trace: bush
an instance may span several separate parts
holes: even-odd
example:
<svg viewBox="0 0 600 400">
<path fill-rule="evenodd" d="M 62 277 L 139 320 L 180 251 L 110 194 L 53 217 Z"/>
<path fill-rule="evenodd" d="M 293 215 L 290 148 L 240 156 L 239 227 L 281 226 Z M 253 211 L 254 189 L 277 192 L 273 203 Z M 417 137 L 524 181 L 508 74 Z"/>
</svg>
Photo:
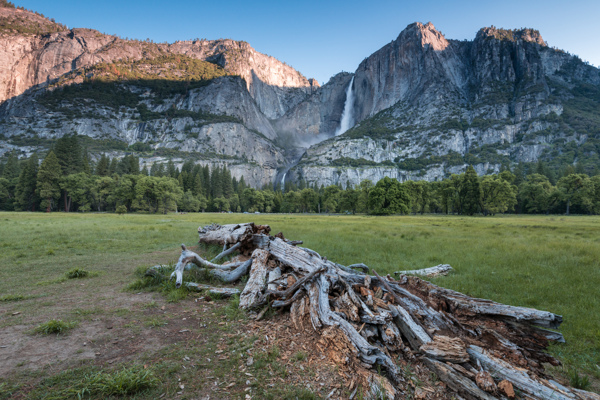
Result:
<svg viewBox="0 0 600 400">
<path fill-rule="evenodd" d="M 588 377 L 584 375 L 582 377 L 576 370 L 572 370 L 568 372 L 570 383 L 571 386 L 575 388 L 583 390 L 587 390 L 590 388 L 591 384 Z"/>
<path fill-rule="evenodd" d="M 125 205 L 121 205 L 116 207 L 116 213 L 120 215 L 127 213 L 127 207 Z"/>
<path fill-rule="evenodd" d="M 113 398 L 117 396 L 121 398 L 132 398 L 139 393 L 153 389 L 161 383 L 152 369 L 135 365 L 118 370 L 106 371 L 96 368 L 98 367 L 70 369 L 59 374 L 42 380 L 30 395 L 30 398 L 61 399 L 72 398 L 76 399 L 91 398 Z"/>
<path fill-rule="evenodd" d="M 92 395 L 98 395 L 109 396 L 116 395 L 120 396 L 137 394 L 142 391 L 158 385 L 159 381 L 155 376 L 152 370 L 141 367 L 131 367 L 109 373 L 105 372 L 100 372 L 86 377 L 85 387 L 80 392 L 81 395 L 87 394 Z"/>
<path fill-rule="evenodd" d="M 54 319 L 42 324 L 35 328 L 35 333 L 44 334 L 48 335 L 49 334 L 56 334 L 58 335 L 64 333 L 69 330 L 73 328 L 77 325 L 76 322 L 65 322 L 61 320 L 54 320 Z"/>
<path fill-rule="evenodd" d="M 7 295 L 0 297 L 0 302 L 13 302 L 29 299 L 33 296 L 17 295 Z"/>
<path fill-rule="evenodd" d="M 75 279 L 84 278 L 88 276 L 89 272 L 83 269 L 78 268 L 74 268 L 69 271 L 65 274 L 68 279 Z"/>
</svg>

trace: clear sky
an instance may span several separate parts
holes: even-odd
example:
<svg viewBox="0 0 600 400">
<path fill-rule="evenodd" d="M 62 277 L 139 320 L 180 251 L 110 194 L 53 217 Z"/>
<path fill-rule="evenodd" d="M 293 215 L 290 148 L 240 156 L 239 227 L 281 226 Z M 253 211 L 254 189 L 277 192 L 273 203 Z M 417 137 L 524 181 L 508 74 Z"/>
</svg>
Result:
<svg viewBox="0 0 600 400">
<path fill-rule="evenodd" d="M 270 1 L 266 0 L 144 0 L 11 0 L 17 5 L 40 12 L 70 27 L 92 28 L 108 34 L 116 34 L 124 38 L 149 39 L 159 42 L 203 38 L 209 39 L 228 38 L 247 41 L 258 51 L 273 56 L 297 69 L 308 78 L 316 78 L 321 84 L 340 71 L 354 71 L 361 61 L 375 51 L 395 38 L 410 22 L 431 22 L 449 39 L 473 39 L 480 28 L 492 25 L 509 29 L 527 27 L 538 29 L 548 44 L 577 55 L 596 66 L 600 65 L 600 0 L 477 0 L 373 0 L 369 1 L 345 0 Z"/>
</svg>

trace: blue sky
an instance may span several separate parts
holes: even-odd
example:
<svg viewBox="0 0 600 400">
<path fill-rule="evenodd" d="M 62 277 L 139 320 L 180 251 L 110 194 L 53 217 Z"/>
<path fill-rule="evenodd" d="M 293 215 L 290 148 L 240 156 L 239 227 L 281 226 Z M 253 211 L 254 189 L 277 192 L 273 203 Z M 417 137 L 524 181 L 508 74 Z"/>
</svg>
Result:
<svg viewBox="0 0 600 400">
<path fill-rule="evenodd" d="M 600 45 L 598 41 L 600 12 L 600 0 L 541 1 L 537 0 L 472 1 L 468 0 L 416 0 L 326 1 L 211 0 L 132 1 L 126 0 L 79 1 L 65 0 L 12 0 L 15 4 L 40 12 L 70 27 L 86 27 L 123 37 L 142 39 L 149 38 L 157 42 L 202 38 L 212 39 L 227 38 L 248 41 L 256 50 L 270 55 L 292 66 L 308 77 L 315 77 L 321 84 L 340 71 L 354 71 L 363 59 L 395 38 L 410 22 L 431 22 L 449 39 L 473 39 L 479 28 L 492 25 L 505 28 L 529 27 L 538 29 L 549 45 L 568 51 L 595 65 L 600 65 Z"/>
</svg>

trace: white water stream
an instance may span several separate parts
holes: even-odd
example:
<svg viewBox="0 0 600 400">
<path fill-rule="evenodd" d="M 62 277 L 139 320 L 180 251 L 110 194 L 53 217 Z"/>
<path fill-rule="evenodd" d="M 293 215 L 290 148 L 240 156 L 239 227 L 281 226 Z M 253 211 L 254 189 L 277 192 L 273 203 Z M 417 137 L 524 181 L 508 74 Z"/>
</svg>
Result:
<svg viewBox="0 0 600 400">
<path fill-rule="evenodd" d="M 354 124 L 353 112 L 354 94 L 352 88 L 353 86 L 354 76 L 353 76 L 348 87 L 346 91 L 346 99 L 339 128 L 335 131 L 335 136 L 339 136 L 355 125 Z"/>
<path fill-rule="evenodd" d="M 285 182 L 285 178 L 287 174 L 287 170 L 283 175 L 282 180 L 281 178 L 280 188 L 283 193 L 284 190 Z"/>
</svg>

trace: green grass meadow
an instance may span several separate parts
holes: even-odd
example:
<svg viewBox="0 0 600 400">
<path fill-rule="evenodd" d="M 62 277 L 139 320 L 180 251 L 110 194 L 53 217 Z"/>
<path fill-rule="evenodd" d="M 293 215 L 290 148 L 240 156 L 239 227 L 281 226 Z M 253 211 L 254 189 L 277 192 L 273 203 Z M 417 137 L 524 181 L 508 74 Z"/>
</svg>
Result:
<svg viewBox="0 0 600 400">
<path fill-rule="evenodd" d="M 538 308 L 562 315 L 564 320 L 560 330 L 568 343 L 554 346 L 550 350 L 565 363 L 565 370 L 576 370 L 599 379 L 600 373 L 600 217 L 556 216 L 461 217 L 457 216 L 404 216 L 382 217 L 360 216 L 208 214 L 155 215 L 0 213 L 0 311 L 0 329 L 17 324 L 34 326 L 39 323 L 63 315 L 47 315 L 47 310 L 76 288 L 85 292 L 78 307 L 104 307 L 110 305 L 110 290 L 122 291 L 133 280 L 136 267 L 177 261 L 181 243 L 196 245 L 198 226 L 215 222 L 219 224 L 249 222 L 271 225 L 273 234 L 282 231 L 287 238 L 304 241 L 304 245 L 341 264 L 363 262 L 382 274 L 449 263 L 456 271 L 449 276 L 435 279 L 435 283 L 467 294 L 513 305 Z M 93 279 L 65 279 L 65 273 L 79 267 L 95 274 Z M 7 317 L 17 303 L 24 312 L 14 317 Z M 81 288 L 84 281 L 93 283 Z"/>
</svg>

